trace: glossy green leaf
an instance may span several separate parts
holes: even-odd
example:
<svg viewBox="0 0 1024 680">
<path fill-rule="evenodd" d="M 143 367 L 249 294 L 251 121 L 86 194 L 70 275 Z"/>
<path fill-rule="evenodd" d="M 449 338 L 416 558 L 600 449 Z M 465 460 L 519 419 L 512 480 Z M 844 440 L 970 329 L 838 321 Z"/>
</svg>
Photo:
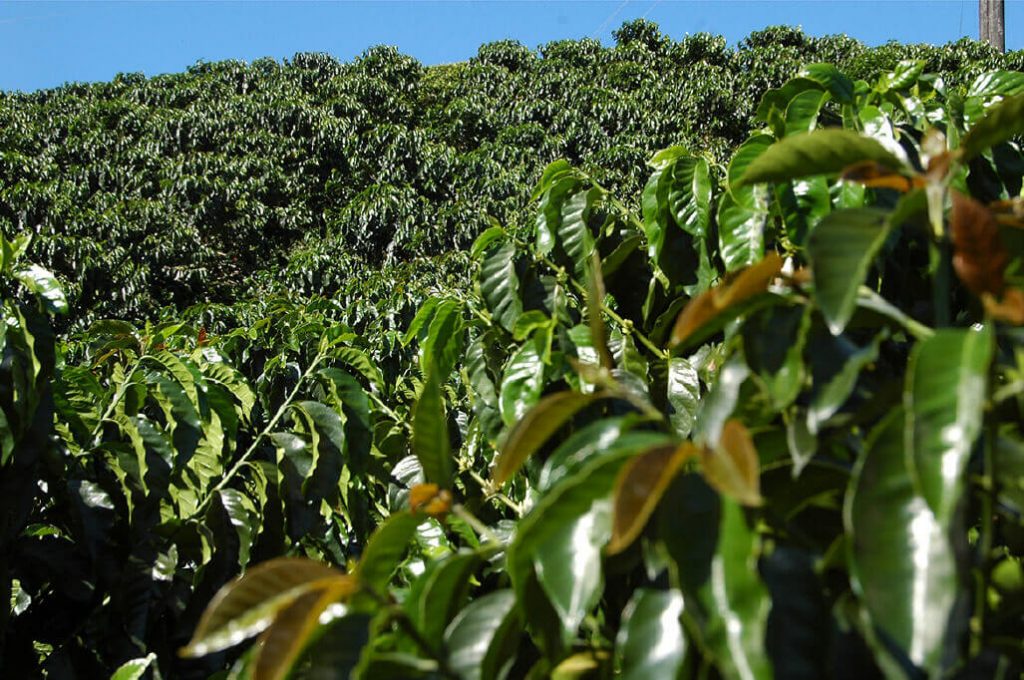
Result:
<svg viewBox="0 0 1024 680">
<path fill-rule="evenodd" d="M 516 321 L 523 311 L 522 302 L 519 296 L 519 280 L 515 265 L 516 249 L 513 243 L 508 242 L 493 250 L 484 260 L 481 265 L 480 282 L 480 291 L 495 320 L 508 331 L 512 332 Z"/>
<path fill-rule="evenodd" d="M 801 93 L 792 99 L 787 107 L 785 114 L 785 133 L 787 137 L 801 133 L 807 133 L 814 129 L 817 125 L 818 114 L 828 97 L 826 93 L 813 90 L 808 90 Z"/>
<path fill-rule="evenodd" d="M 577 277 L 583 277 L 595 247 L 594 237 L 589 224 L 592 212 L 599 206 L 602 196 L 601 190 L 595 187 L 590 189 L 577 192 L 564 203 L 557 231 L 559 241 L 573 264 L 574 271 Z"/>
<path fill-rule="evenodd" d="M 141 680 L 156 658 L 156 654 L 150 652 L 147 656 L 131 660 L 121 665 L 111 676 L 110 680 Z"/>
<path fill-rule="evenodd" d="M 753 163 L 769 149 L 775 141 L 772 136 L 765 134 L 757 134 L 752 136 L 737 148 L 729 162 L 727 171 L 728 185 L 728 192 L 733 198 L 734 203 L 751 209 L 761 206 L 754 205 L 755 194 L 752 188 L 743 186 L 745 177 Z"/>
<path fill-rule="evenodd" d="M 668 190 L 667 198 L 677 225 L 685 231 L 698 238 L 706 238 L 709 229 L 711 217 L 712 185 L 708 163 L 705 159 L 687 156 L 676 160 L 671 169 L 671 183 Z"/>
<path fill-rule="evenodd" d="M 992 327 L 987 325 L 979 329 L 942 329 L 916 345 L 909 361 L 904 397 L 906 413 L 906 443 L 917 488 L 941 523 L 947 523 L 960 499 L 964 484 L 964 471 L 974 445 L 982 429 L 988 381 L 988 374 L 994 351 L 994 341 Z"/>
<path fill-rule="evenodd" d="M 460 612 L 446 629 L 444 639 L 448 655 L 448 665 L 462 680 L 486 680 L 499 677 L 506 660 L 513 654 L 518 642 L 520 624 L 520 616 L 516 609 L 516 599 L 513 590 L 498 590 L 474 600 Z"/>
<path fill-rule="evenodd" d="M 453 618 L 463 607 L 469 590 L 471 577 L 481 561 L 476 553 L 458 553 L 449 556 L 431 566 L 418 580 L 423 582 L 412 587 L 409 598 L 405 601 L 405 609 L 409 612 L 410 618 L 427 641 L 439 649 L 446 628 Z"/>
<path fill-rule="evenodd" d="M 461 357 L 465 335 L 462 317 L 462 304 L 454 300 L 445 300 L 440 302 L 427 330 L 426 336 L 421 345 L 420 362 L 421 369 L 424 374 L 434 370 L 441 382 L 446 381 L 456 363 Z"/>
<path fill-rule="evenodd" d="M 18 271 L 15 275 L 34 295 L 38 296 L 50 313 L 65 314 L 68 310 L 67 300 L 60 284 L 51 272 L 37 265 L 32 265 L 25 269 Z"/>
<path fill-rule="evenodd" d="M 565 513 L 557 526 L 549 527 L 542 539 L 536 532 L 532 537 L 533 566 L 538 579 L 560 619 L 563 629 L 563 640 L 568 641 L 582 622 L 585 615 L 597 604 L 603 588 L 602 563 L 603 548 L 611 533 L 612 519 L 612 505 L 609 499 L 595 499 L 588 510 L 581 515 L 571 516 Z"/>
<path fill-rule="evenodd" d="M 491 245 L 507 236 L 505 230 L 499 225 L 493 225 L 480 234 L 474 241 L 470 251 L 471 255 L 473 259 L 480 259 L 481 256 L 488 251 Z"/>
<path fill-rule="evenodd" d="M 592 457 L 574 473 L 559 480 L 520 521 L 513 543 L 509 546 L 507 556 L 508 570 L 520 602 L 526 601 L 528 583 L 535 570 L 544 590 L 560 616 L 562 642 L 571 638 L 584 615 L 595 602 L 600 593 L 601 575 L 601 549 L 610 536 L 611 524 L 611 494 L 618 473 L 627 458 L 638 452 L 632 448 L 621 448 Z M 569 545 L 581 552 L 574 555 Z M 526 611 L 528 623 L 531 614 Z"/>
<path fill-rule="evenodd" d="M 761 200 L 751 199 L 757 207 L 749 208 L 734 201 L 732 193 L 727 192 L 722 195 L 718 208 L 717 219 L 719 231 L 719 251 L 727 271 L 731 272 L 756 263 L 763 258 L 765 251 L 764 231 L 767 223 L 768 213 Z"/>
<path fill-rule="evenodd" d="M 303 484 L 303 492 L 307 497 L 319 499 L 332 499 L 336 497 L 344 459 L 345 442 L 344 425 L 338 413 L 323 403 L 311 401 L 302 401 L 293 405 L 292 414 L 294 419 L 303 421 L 309 434 L 309 452 L 311 456 L 311 469 Z"/>
<path fill-rule="evenodd" d="M 412 440 L 413 450 L 423 469 L 426 481 L 435 483 L 444 488 L 449 488 L 454 470 L 454 463 L 450 445 L 445 401 L 440 380 L 436 372 L 431 369 L 428 373 L 420 394 L 412 413 Z"/>
<path fill-rule="evenodd" d="M 799 77 L 807 78 L 815 81 L 825 87 L 836 101 L 843 104 L 852 103 L 854 92 L 854 83 L 834 65 L 827 63 L 813 63 L 805 66 L 799 73 Z"/>
<path fill-rule="evenodd" d="M 500 408 L 503 421 L 510 426 L 521 419 L 539 400 L 543 389 L 544 363 L 534 343 L 529 342 L 518 349 L 509 360 L 503 374 L 499 397 Z"/>
<path fill-rule="evenodd" d="M 975 157 L 987 149 L 1024 133 L 1024 93 L 1004 99 L 987 110 L 985 116 L 972 126 L 962 140 L 960 148 L 965 162 Z"/>
<path fill-rule="evenodd" d="M 887 238 L 890 228 L 885 212 L 870 207 L 834 212 L 824 218 L 810 235 L 808 250 L 815 286 L 814 298 L 828 324 L 830 330 L 835 336 L 843 332 L 856 306 L 858 288 L 864 281 L 873 259 Z"/>
<path fill-rule="evenodd" d="M 706 643 L 713 653 L 716 665 L 724 677 L 746 680 L 772 677 L 771 666 L 765 650 L 765 636 L 770 603 L 767 590 L 759 577 L 757 567 L 757 534 L 747 523 L 741 505 L 723 497 L 718 543 L 710 568 L 709 581 L 702 590 L 701 597 L 709 611 L 714 612 L 707 633 Z"/>
<path fill-rule="evenodd" d="M 924 71 L 926 64 L 923 60 L 904 60 L 899 62 L 894 70 L 884 74 L 879 78 L 878 87 L 879 91 L 884 92 L 891 90 L 900 90 L 905 89 L 913 85 Z"/>
<path fill-rule="evenodd" d="M 713 447 L 717 444 L 724 425 L 736 409 L 741 387 L 750 374 L 750 370 L 742 354 L 738 353 L 732 355 L 720 369 L 716 380 L 702 402 L 697 418 L 697 425 L 692 439 L 699 444 L 706 444 Z"/>
<path fill-rule="evenodd" d="M 901 162 L 877 141 L 848 130 L 838 129 L 821 129 L 805 134 L 799 134 L 779 140 L 752 161 L 739 181 L 739 186 L 763 182 L 781 182 L 816 175 L 836 175 L 848 166 L 861 161 L 873 161 L 886 167 L 897 169 L 901 167 Z"/>
<path fill-rule="evenodd" d="M 360 585 L 379 593 L 385 592 L 392 576 L 402 560 L 419 526 L 426 518 L 420 515 L 415 515 L 405 512 L 400 512 L 392 515 L 379 525 L 368 540 L 359 563 L 356 573 Z"/>
<path fill-rule="evenodd" d="M 934 671 L 940 662 L 947 625 L 956 599 L 957 586 L 956 559 L 947 536 L 948 524 L 943 523 L 915 490 L 904 449 L 904 413 L 896 411 L 875 429 L 867 443 L 867 451 L 855 470 L 846 499 L 845 523 L 852 540 L 848 541 L 851 580 L 873 621 L 915 664 Z"/>
<path fill-rule="evenodd" d="M 623 613 L 623 624 L 619 631 L 616 647 L 622 678 L 626 680 L 646 680 L 656 678 L 677 678 L 686 652 L 686 640 L 680 619 L 683 612 L 684 604 L 682 595 L 676 590 L 661 591 L 644 588 L 637 590 Z"/>
<path fill-rule="evenodd" d="M 680 357 L 673 357 L 668 360 L 667 383 L 667 402 L 670 409 L 669 421 L 678 437 L 687 438 L 695 426 L 699 405 L 700 391 L 699 378 L 697 372 L 689 361 Z"/>
<path fill-rule="evenodd" d="M 595 401 L 604 397 L 603 393 L 582 394 L 575 392 L 560 392 L 547 396 L 541 400 L 514 424 L 501 447 L 492 475 L 495 485 L 501 486 L 513 476 L 530 456 L 534 453 L 556 432 L 578 412 Z"/>
</svg>

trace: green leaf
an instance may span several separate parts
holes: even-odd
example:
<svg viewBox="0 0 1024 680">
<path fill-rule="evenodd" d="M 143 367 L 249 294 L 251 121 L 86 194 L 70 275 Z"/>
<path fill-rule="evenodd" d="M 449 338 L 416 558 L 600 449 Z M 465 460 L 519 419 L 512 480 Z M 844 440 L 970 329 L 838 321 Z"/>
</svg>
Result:
<svg viewBox="0 0 1024 680">
<path fill-rule="evenodd" d="M 692 438 L 696 443 L 716 446 L 725 423 L 729 419 L 736 407 L 739 397 L 741 387 L 751 373 L 742 353 L 734 353 L 719 370 L 717 378 L 701 404 L 697 419 L 697 426 Z"/>
<path fill-rule="evenodd" d="M 415 338 L 421 338 L 422 330 L 427 326 L 434 316 L 441 299 L 436 297 L 430 297 L 421 304 L 417 312 L 406 331 L 402 337 L 401 342 L 402 346 L 406 346 Z"/>
<path fill-rule="evenodd" d="M 440 379 L 435 371 L 429 369 L 421 393 L 412 411 L 412 440 L 413 450 L 421 464 L 426 480 L 437 484 L 444 488 L 450 487 L 454 467 L 450 445 L 445 402 Z"/>
<path fill-rule="evenodd" d="M 149 668 L 156 659 L 156 654 L 150 652 L 147 656 L 131 660 L 121 665 L 111 676 L 110 680 L 141 680 Z"/>
<path fill-rule="evenodd" d="M 877 359 L 880 345 L 888 334 L 881 333 L 872 340 L 871 344 L 851 354 L 842 367 L 828 382 L 817 390 L 808 409 L 806 422 L 809 434 L 816 435 L 827 421 L 840 409 L 852 392 L 862 370 Z"/>
<path fill-rule="evenodd" d="M 527 606 L 529 582 L 535 572 L 542 581 L 542 587 L 560 615 L 562 642 L 567 642 L 576 633 L 576 628 L 601 591 L 600 551 L 611 535 L 611 494 L 619 471 L 627 459 L 640 451 L 625 447 L 601 452 L 591 457 L 572 474 L 562 478 L 540 498 L 528 514 L 520 520 L 515 537 L 507 552 L 508 570 L 522 608 Z M 567 552 L 567 545 L 575 546 L 580 553 Z M 671 439 L 665 437 L 660 445 L 671 444 Z M 524 609 L 530 623 L 532 611 Z"/>
<path fill-rule="evenodd" d="M 792 99 L 787 107 L 785 115 L 785 133 L 787 137 L 801 133 L 807 133 L 814 129 L 817 125 L 818 114 L 828 97 L 827 93 L 810 90 L 801 93 Z"/>
<path fill-rule="evenodd" d="M 580 191 L 571 196 L 562 206 L 561 218 L 557 230 L 559 241 L 572 262 L 576 276 L 582 278 L 585 274 L 591 255 L 594 251 L 595 243 L 589 222 L 592 211 L 600 204 L 602 192 L 599 188 L 594 187 L 588 190 Z"/>
<path fill-rule="evenodd" d="M 820 129 L 812 132 L 787 137 L 775 143 L 751 162 L 737 184 L 742 186 L 762 182 L 781 182 L 815 175 L 836 175 L 849 165 L 862 161 L 872 161 L 896 170 L 901 167 L 900 161 L 876 140 L 848 130 L 838 129 Z"/>
<path fill-rule="evenodd" d="M 668 190 L 668 201 L 677 225 L 694 237 L 705 238 L 710 227 L 711 215 L 712 185 L 708 163 L 704 158 L 680 157 L 671 167 L 671 183 Z"/>
<path fill-rule="evenodd" d="M 799 72 L 799 76 L 813 80 L 825 87 L 836 101 L 842 104 L 852 103 L 854 94 L 854 83 L 844 74 L 831 64 L 825 63 L 814 63 L 807 65 Z"/>
<path fill-rule="evenodd" d="M 456 675 L 464 680 L 485 680 L 501 677 L 501 670 L 519 643 L 520 617 L 516 607 L 515 593 L 509 589 L 492 592 L 472 601 L 452 621 L 445 632 L 445 647 L 448 651 L 448 665 Z"/>
<path fill-rule="evenodd" d="M 917 488 L 941 523 L 947 523 L 959 501 L 964 484 L 964 471 L 974 445 L 982 429 L 989 371 L 994 351 L 994 335 L 991 326 L 986 325 L 980 329 L 939 329 L 932 337 L 918 343 L 912 352 L 908 367 L 904 396 L 906 415 L 906 444 Z"/>
<path fill-rule="evenodd" d="M 445 300 L 440 302 L 430 324 L 425 338 L 421 345 L 420 364 L 422 372 L 426 374 L 431 370 L 435 370 L 441 383 L 446 381 L 456 363 L 461 357 L 465 335 L 462 314 L 462 303 L 454 300 Z"/>
<path fill-rule="evenodd" d="M 922 60 L 904 60 L 899 62 L 894 70 L 880 76 L 877 87 L 878 91 L 883 93 L 892 90 L 902 90 L 914 85 L 923 72 L 926 66 L 926 62 Z"/>
<path fill-rule="evenodd" d="M 602 393 L 583 394 L 575 392 L 560 392 L 545 397 L 515 423 L 501 447 L 494 466 L 493 478 L 495 485 L 501 486 L 513 476 L 530 456 L 534 453 L 575 414 L 595 401 L 606 396 Z"/>
<path fill-rule="evenodd" d="M 747 525 L 742 507 L 728 498 L 723 498 L 721 520 L 717 548 L 711 563 L 709 581 L 702 590 L 701 597 L 707 610 L 714 613 L 707 631 L 706 643 L 714 655 L 715 663 L 724 678 L 751 679 L 772 678 L 771 666 L 765 651 L 765 635 L 770 602 L 767 591 L 758 574 L 757 563 L 758 534 Z"/>
<path fill-rule="evenodd" d="M 720 254 L 728 273 L 753 264 L 761 260 L 765 253 L 764 231 L 769 214 L 763 207 L 763 202 L 757 202 L 758 208 L 752 209 L 738 203 L 733 198 L 733 194 L 727 192 L 722 195 L 719 205 L 717 216 L 719 235 Z"/>
<path fill-rule="evenodd" d="M 637 590 L 623 612 L 623 622 L 616 641 L 616 650 L 623 680 L 647 680 L 657 678 L 674 678 L 678 676 L 686 651 L 686 639 L 680 620 L 684 607 L 683 596 L 677 590 L 661 591 L 642 588 Z"/>
<path fill-rule="evenodd" d="M 803 355 L 811 322 L 811 306 L 773 306 L 758 311 L 747 319 L 741 330 L 746 358 L 751 370 L 758 374 L 767 390 L 773 409 L 780 410 L 786 408 L 797 398 L 804 384 L 805 370 Z"/>
<path fill-rule="evenodd" d="M 505 368 L 500 389 L 499 401 L 502 418 L 506 425 L 510 426 L 522 418 L 533 405 L 537 403 L 543 390 L 544 364 L 534 342 L 528 342 L 518 349 L 509 360 Z"/>
<path fill-rule="evenodd" d="M 924 499 L 915 492 L 904 449 L 904 412 L 896 411 L 881 423 L 868 439 L 866 453 L 857 464 L 847 494 L 844 516 L 848 536 L 848 554 L 852 584 L 874 622 L 916 664 L 932 671 L 939 668 L 947 626 L 958 592 L 955 554 L 947 538 L 948 526 L 934 514 Z"/>
<path fill-rule="evenodd" d="M 550 527 L 542 539 L 535 532 L 532 547 L 534 572 L 560 619 L 563 627 L 563 641 L 567 643 L 576 632 L 584 617 L 597 604 L 603 589 L 601 564 L 603 547 L 610 537 L 612 521 L 612 508 L 609 499 L 594 499 L 588 511 L 576 516 L 563 515 L 557 526 Z"/>
<path fill-rule="evenodd" d="M 676 434 L 681 438 L 685 438 L 689 436 L 695 425 L 699 405 L 700 389 L 698 373 L 687 359 L 679 357 L 668 358 L 667 387 L 667 403 L 671 410 L 669 414 L 669 421 Z"/>
<path fill-rule="evenodd" d="M 312 401 L 302 401 L 292 405 L 291 415 L 296 421 L 303 420 L 309 433 L 310 440 L 309 451 L 312 458 L 310 471 L 303 483 L 303 493 L 307 498 L 331 500 L 337 497 L 339 482 L 344 461 L 345 437 L 343 422 L 338 413 L 323 403 Z"/>
<path fill-rule="evenodd" d="M 862 208 L 834 212 L 824 218 L 810 235 L 808 250 L 815 286 L 815 300 L 833 334 L 838 335 L 843 332 L 856 306 L 858 289 L 864 281 L 872 261 L 889 234 L 890 226 L 885 212 L 874 208 Z"/>
<path fill-rule="evenodd" d="M 523 311 L 522 302 L 519 296 L 519 280 L 515 265 L 516 248 L 512 242 L 503 244 L 488 255 L 482 263 L 479 283 L 482 296 L 496 321 L 509 332 L 513 331 L 516 321 Z"/>
<path fill-rule="evenodd" d="M 47 270 L 37 265 L 31 265 L 27 268 L 16 272 L 15 277 L 25 285 L 32 293 L 40 298 L 49 313 L 64 314 L 68 312 L 68 304 L 62 288 L 56 278 Z"/>
<path fill-rule="evenodd" d="M 470 580 L 481 561 L 480 557 L 474 553 L 457 553 L 431 565 L 413 586 L 405 605 L 411 619 L 426 640 L 439 649 L 446 627 L 463 606 L 469 590 Z"/>
<path fill-rule="evenodd" d="M 404 512 L 399 512 L 388 517 L 371 535 L 364 550 L 356 572 L 360 585 L 368 588 L 380 594 L 385 593 L 391 577 L 400 564 L 419 525 L 424 521 L 425 517 Z"/>
<path fill-rule="evenodd" d="M 962 140 L 960 147 L 964 163 L 979 155 L 985 150 L 1024 133 L 1024 93 L 1004 99 L 990 108 L 984 117 L 972 126 Z"/>
<path fill-rule="evenodd" d="M 539 206 L 536 221 L 536 247 L 538 252 L 546 255 L 554 249 L 559 237 L 559 231 L 562 220 L 562 212 L 569 196 L 575 193 L 580 184 L 580 180 L 572 170 L 561 174 L 555 178 L 544 193 Z"/>
<path fill-rule="evenodd" d="M 755 196 L 753 188 L 743 188 L 743 179 L 752 164 L 770 148 L 775 141 L 772 136 L 765 134 L 757 134 L 747 139 L 734 153 L 727 168 L 728 192 L 733 196 L 734 202 L 749 209 L 755 208 L 754 200 Z"/>
<path fill-rule="evenodd" d="M 206 608 L 190 643 L 180 652 L 182 656 L 192 657 L 201 656 L 229 648 L 258 633 L 270 626 L 277 614 L 303 594 L 320 589 L 331 583 L 348 583 L 349 577 L 331 568 L 304 558 L 278 558 L 254 567 L 239 579 L 224 586 Z"/>
<path fill-rule="evenodd" d="M 471 257 L 475 260 L 480 258 L 490 247 L 493 243 L 506 237 L 506 231 L 499 225 L 495 225 L 490 227 L 483 232 L 475 239 L 471 249 Z"/>
</svg>

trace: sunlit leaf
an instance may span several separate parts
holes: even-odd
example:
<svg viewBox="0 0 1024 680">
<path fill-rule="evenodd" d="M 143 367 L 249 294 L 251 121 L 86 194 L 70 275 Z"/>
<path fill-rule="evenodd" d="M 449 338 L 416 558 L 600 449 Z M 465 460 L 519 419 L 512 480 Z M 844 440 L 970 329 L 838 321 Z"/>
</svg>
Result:
<svg viewBox="0 0 1024 680">
<path fill-rule="evenodd" d="M 981 432 L 984 413 L 989 367 L 992 360 L 994 339 L 991 326 L 987 325 L 979 329 L 942 329 L 916 345 L 909 361 L 904 397 L 906 413 L 906 441 L 917 488 L 940 522 L 947 523 L 960 499 L 965 482 L 963 474 L 974 444 Z"/>
<path fill-rule="evenodd" d="M 838 129 L 820 129 L 804 134 L 797 134 L 778 141 L 751 162 L 738 184 L 743 185 L 764 182 L 781 182 L 814 175 L 835 175 L 852 164 L 864 161 L 872 161 L 886 167 L 897 169 L 901 167 L 901 162 L 876 140 L 848 130 Z"/>
<path fill-rule="evenodd" d="M 895 411 L 875 429 L 867 443 L 867 451 L 856 468 L 847 496 L 845 512 L 846 529 L 852 537 L 848 544 L 852 585 L 865 604 L 871 618 L 915 664 L 931 669 L 937 668 L 942 652 L 946 628 L 956 598 L 957 580 L 955 557 L 947 536 L 947 528 L 915 490 L 904 452 L 904 413 Z"/>
<path fill-rule="evenodd" d="M 616 648 L 621 667 L 621 677 L 625 680 L 642 680 L 677 677 L 686 652 L 686 640 L 680 619 L 684 608 L 683 596 L 677 590 L 661 591 L 644 588 L 637 591 L 623 612 L 623 623 L 616 641 Z"/>
</svg>

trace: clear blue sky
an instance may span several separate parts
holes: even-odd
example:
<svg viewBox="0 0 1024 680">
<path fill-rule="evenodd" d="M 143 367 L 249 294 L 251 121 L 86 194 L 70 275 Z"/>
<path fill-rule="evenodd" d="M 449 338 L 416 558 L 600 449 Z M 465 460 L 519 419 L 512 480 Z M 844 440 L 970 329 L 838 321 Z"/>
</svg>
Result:
<svg viewBox="0 0 1024 680">
<path fill-rule="evenodd" d="M 752 31 L 774 24 L 800 25 L 810 35 L 845 33 L 874 46 L 890 40 L 943 44 L 963 36 L 978 36 L 978 0 L 628 0 L 540 2 L 463 1 L 319 2 L 52 2 L 0 0 L 0 89 L 29 91 L 73 81 L 109 80 L 119 72 L 142 72 L 148 75 L 180 71 L 200 60 L 288 58 L 300 51 L 324 51 L 346 61 L 375 44 L 392 44 L 428 65 L 470 58 L 482 43 L 507 38 L 517 39 L 532 48 L 554 39 L 592 37 L 611 43 L 611 32 L 627 20 L 643 16 L 660 24 L 662 31 L 675 39 L 703 31 L 724 35 L 732 45 Z M 1024 48 L 1024 0 L 1006 0 L 1007 50 Z"/>
</svg>

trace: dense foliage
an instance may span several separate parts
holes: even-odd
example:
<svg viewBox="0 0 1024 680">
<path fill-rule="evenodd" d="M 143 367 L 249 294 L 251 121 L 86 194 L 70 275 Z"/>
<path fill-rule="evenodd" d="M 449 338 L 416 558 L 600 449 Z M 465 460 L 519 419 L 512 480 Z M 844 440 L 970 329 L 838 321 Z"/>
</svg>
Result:
<svg viewBox="0 0 1024 680">
<path fill-rule="evenodd" d="M 502 173 L 469 171 L 442 184 L 449 197 L 417 198 L 431 212 L 458 204 L 476 220 L 445 242 L 360 241 L 389 232 L 408 204 L 389 202 L 388 227 L 286 234 L 255 221 L 205 241 L 193 233 L 143 232 L 157 223 L 125 218 L 122 257 L 148 272 L 121 307 L 89 303 L 83 278 L 54 277 L 53 243 L 81 243 L 112 268 L 96 232 L 48 227 L 5 235 L 0 245 L 0 348 L 0 584 L 12 594 L 0 625 L 0 673 L 29 677 L 201 677 L 530 678 L 1015 677 L 1024 664 L 1024 352 L 1023 73 L 990 68 L 997 57 L 969 43 L 898 62 L 919 48 L 867 50 L 848 40 L 817 41 L 785 29 L 756 34 L 735 52 L 702 35 L 675 45 L 639 21 L 620 28 L 615 49 L 584 42 L 548 45 L 541 58 L 513 44 L 486 45 L 472 63 L 418 73 L 443 82 L 379 110 L 398 117 L 452 109 L 463 78 L 526 71 L 534 87 L 573 88 L 567 77 L 542 76 L 552 59 L 579 69 L 574 97 L 619 66 L 672 98 L 698 84 L 666 79 L 656 58 L 713 68 L 760 95 L 713 119 L 684 108 L 646 112 L 630 125 L 674 125 L 667 137 L 635 135 L 647 177 L 596 148 L 552 146 L 551 154 L 493 166 L 517 174 L 504 196 L 488 193 Z M 189 257 L 229 248 L 268 269 L 204 270 L 180 298 L 153 298 L 163 261 L 138 255 L 175 238 Z M 316 91 L 318 68 L 341 84 L 353 69 L 385 64 L 398 91 L 418 65 L 377 50 L 350 67 L 310 56 L 267 71 Z M 46 197 L 64 196 L 69 211 L 89 208 L 53 187 L 47 182 L 4 185 L 5 219 L 28 228 L 11 197 L 47 215 Z M 195 302 L 205 284 L 251 287 L 249 300 L 156 311 L 156 302 Z M 169 190 L 144 199 L 186 222 L 217 189 L 205 186 L 187 201 Z M 295 196 L 325 221 L 349 203 L 311 183 Z M 77 325 L 115 311 L 131 320 L 101 320 L 70 336 L 55 335 L 70 307 L 82 305 Z M 388 157 L 378 149 L 340 158 L 391 173 Z M 477 139 L 455 155 L 482 158 L 503 148 Z M 194 102 L 221 76 L 195 68 Z M 511 91 L 490 117 L 535 98 Z M 4 98 L 5 114 L 16 111 L 44 94 Z M 405 258 L 471 242 L 443 260 Z M 586 128 L 602 110 L 592 102 L 574 110 Z M 964 70 L 948 80 L 927 70 L 956 62 Z M 236 140 L 258 139 L 264 127 L 238 128 Z M 608 115 L 608 125 L 631 121 L 628 108 Z M 260 186 L 236 176 L 237 191 Z M 356 176 L 338 173 L 336 192 Z"/>
<path fill-rule="evenodd" d="M 644 163 L 653 150 L 678 144 L 724 161 L 751 128 L 757 103 L 767 89 L 779 86 L 807 62 L 832 62 L 856 79 L 891 69 L 902 59 L 921 59 L 951 85 L 970 82 L 980 71 L 1024 66 L 1022 52 L 1005 56 L 967 40 L 944 47 L 891 45 L 870 49 L 844 36 L 812 38 L 795 29 L 775 28 L 752 34 L 734 50 L 722 38 L 701 34 L 672 42 L 647 21 L 623 25 L 612 48 L 591 40 L 553 42 L 534 51 L 512 41 L 484 45 L 469 62 L 427 68 L 392 48 L 376 47 L 345 65 L 323 54 L 299 54 L 283 65 L 274 61 L 199 63 L 184 73 L 147 78 L 127 73 L 108 83 L 69 86 L 28 94 L 0 93 L 0 225 L 7 233 L 36 232 L 30 256 L 64 280 L 72 308 L 68 323 L 80 330 L 99 317 L 148 321 L 159 306 L 243 300 L 254 290 L 330 294 L 384 264 L 404 262 L 414 256 L 439 256 L 438 268 L 461 269 L 445 263 L 443 253 L 467 247 L 492 217 L 515 231 L 532 221 L 527 195 L 545 166 L 559 157 L 587 170 L 629 205 L 637 205 L 645 177 Z"/>
</svg>

